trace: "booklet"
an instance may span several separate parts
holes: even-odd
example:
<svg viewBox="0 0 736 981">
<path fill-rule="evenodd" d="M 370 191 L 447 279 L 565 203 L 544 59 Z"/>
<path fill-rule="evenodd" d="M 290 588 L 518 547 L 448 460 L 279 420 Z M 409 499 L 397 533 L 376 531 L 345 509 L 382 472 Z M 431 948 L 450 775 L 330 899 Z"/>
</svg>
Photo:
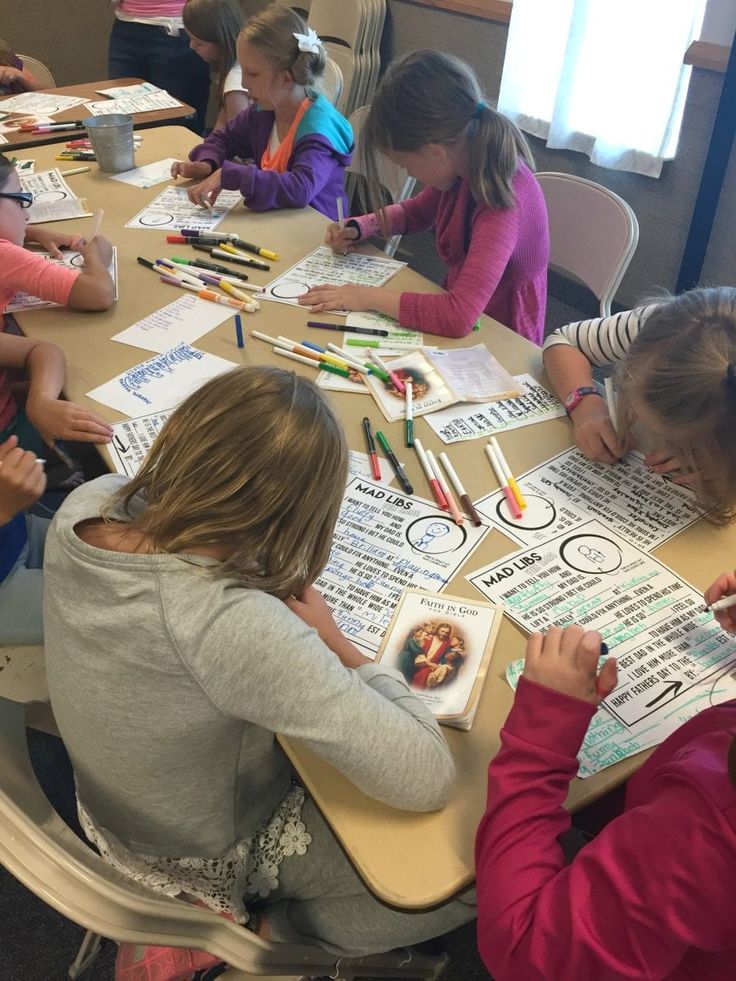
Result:
<svg viewBox="0 0 736 981">
<path fill-rule="evenodd" d="M 413 391 L 413 416 L 418 417 L 459 402 L 488 402 L 517 396 L 523 394 L 519 384 L 500 364 L 482 343 L 470 348 L 450 350 L 427 348 L 415 351 L 386 363 L 403 383 L 411 382 Z M 385 382 L 373 374 L 363 378 L 387 420 L 393 422 L 405 418 L 405 398 L 391 381 Z"/>
<path fill-rule="evenodd" d="M 504 608 L 499 605 L 407 588 L 402 595 L 375 659 L 397 670 L 404 676 L 413 692 L 430 710 L 440 723 L 466 730 L 470 729 L 476 713 Z"/>
</svg>

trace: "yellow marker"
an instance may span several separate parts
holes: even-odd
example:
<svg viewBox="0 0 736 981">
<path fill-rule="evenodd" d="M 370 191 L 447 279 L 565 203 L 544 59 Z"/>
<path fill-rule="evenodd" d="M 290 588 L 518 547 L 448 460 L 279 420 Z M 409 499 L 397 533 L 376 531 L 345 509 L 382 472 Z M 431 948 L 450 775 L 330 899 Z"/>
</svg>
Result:
<svg viewBox="0 0 736 981">
<path fill-rule="evenodd" d="M 219 279 L 218 284 L 221 289 L 238 299 L 244 302 L 251 303 L 252 299 L 249 295 L 243 292 L 224 279 Z"/>
<path fill-rule="evenodd" d="M 497 454 L 500 464 L 508 485 L 514 496 L 519 506 L 522 510 L 527 508 L 527 503 L 524 498 L 513 475 L 497 440 L 495 437 L 491 437 L 490 442 Z"/>
</svg>

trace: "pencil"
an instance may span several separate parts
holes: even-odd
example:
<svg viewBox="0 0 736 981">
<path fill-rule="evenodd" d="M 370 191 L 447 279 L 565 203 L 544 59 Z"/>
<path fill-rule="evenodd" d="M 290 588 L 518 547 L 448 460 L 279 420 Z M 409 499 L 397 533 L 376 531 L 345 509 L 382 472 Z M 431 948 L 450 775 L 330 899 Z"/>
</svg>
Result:
<svg viewBox="0 0 736 981">
<path fill-rule="evenodd" d="M 515 497 L 520 509 L 524 510 L 528 506 L 512 473 L 496 437 L 490 437 L 490 442 L 498 458 L 507 481 Z"/>
</svg>

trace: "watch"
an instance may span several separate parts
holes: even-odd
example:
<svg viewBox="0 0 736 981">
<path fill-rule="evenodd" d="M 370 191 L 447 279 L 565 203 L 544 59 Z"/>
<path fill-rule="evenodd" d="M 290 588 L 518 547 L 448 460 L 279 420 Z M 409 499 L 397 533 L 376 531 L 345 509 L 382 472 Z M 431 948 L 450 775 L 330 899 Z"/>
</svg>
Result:
<svg viewBox="0 0 736 981">
<path fill-rule="evenodd" d="M 574 389 L 568 393 L 564 399 L 563 403 L 565 410 L 568 415 L 576 408 L 585 396 L 590 395 L 594 395 L 602 398 L 601 393 L 594 387 L 588 386 L 585 386 Z"/>
</svg>

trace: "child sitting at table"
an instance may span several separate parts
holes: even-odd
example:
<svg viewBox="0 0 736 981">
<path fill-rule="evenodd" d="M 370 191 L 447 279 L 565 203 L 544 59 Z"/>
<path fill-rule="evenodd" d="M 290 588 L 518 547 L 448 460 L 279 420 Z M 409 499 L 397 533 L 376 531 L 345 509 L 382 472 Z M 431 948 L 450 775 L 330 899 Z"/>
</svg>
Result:
<svg viewBox="0 0 736 981">
<path fill-rule="evenodd" d="M 483 312 L 535 343 L 541 345 L 545 316 L 549 243 L 546 207 L 541 189 L 532 171 L 533 161 L 527 142 L 516 125 L 489 106 L 470 67 L 458 59 L 436 51 L 417 51 L 391 64 L 373 101 L 362 135 L 360 148 L 374 212 L 348 221 L 345 227 L 329 225 L 326 240 L 337 253 L 344 253 L 379 231 L 385 236 L 435 229 L 437 252 L 448 268 L 444 294 L 402 292 L 384 287 L 319 285 L 298 299 L 316 312 L 329 309 L 374 310 L 398 319 L 402 326 L 450 337 L 467 336 Z M 417 196 L 384 208 L 380 191 L 381 153 L 426 185 Z"/>
<path fill-rule="evenodd" d="M 728 287 L 695 289 L 677 296 L 653 300 L 629 312 L 568 324 L 550 335 L 544 344 L 544 364 L 554 390 L 566 406 L 578 447 L 591 461 L 616 463 L 640 437 L 650 440 L 656 448 L 646 454 L 646 462 L 654 472 L 671 476 L 676 483 L 691 485 L 709 518 L 718 523 L 735 520 L 736 510 L 736 289 Z M 612 364 L 616 367 L 614 379 L 619 392 L 616 431 L 606 403 L 593 383 L 592 368 Z M 633 431 L 637 422 L 646 432 Z"/>
<path fill-rule="evenodd" d="M 134 479 L 105 475 L 72 491 L 57 513 L 46 545 L 46 670 L 55 716 L 76 773 L 79 810 L 86 833 L 111 865 L 151 888 L 205 904 L 251 926 L 275 941 L 319 943 L 340 955 L 385 950 L 444 932 L 474 917 L 472 894 L 434 911 L 415 915 L 390 910 L 367 893 L 315 806 L 296 783 L 274 733 L 298 739 L 352 780 L 362 792 L 398 808 L 427 812 L 445 805 L 455 769 L 440 729 L 397 672 L 372 662 L 340 631 L 314 582 L 328 558 L 347 477 L 347 447 L 338 419 L 315 385 L 291 372 L 269 367 L 240 367 L 209 382 L 187 398 L 166 423 Z"/>
<path fill-rule="evenodd" d="M 577 754 L 596 707 L 616 686 L 616 662 L 610 658 L 600 670 L 601 635 L 573 625 L 564 630 L 554 627 L 529 639 L 523 675 L 501 735 L 501 748 L 489 767 L 487 808 L 479 828 L 476 844 L 479 950 L 494 981 L 618 981 L 622 978 L 718 981 L 733 977 L 736 960 L 733 891 L 736 880 L 736 699 L 702 711 L 666 739 L 628 782 L 624 811 L 566 864 L 560 839 L 570 828 L 570 817 L 563 804 L 578 767 Z M 736 574 L 720 577 L 705 594 L 706 604 L 736 592 Z M 722 626 L 733 632 L 736 624 L 732 608 L 716 615 Z"/>
<path fill-rule="evenodd" d="M 191 151 L 188 162 L 175 162 L 171 175 L 205 179 L 189 189 L 189 197 L 195 204 L 213 204 L 222 189 L 239 190 L 249 208 L 255 211 L 312 206 L 329 217 L 337 218 L 337 197 L 345 204 L 344 171 L 351 159 L 353 140 L 350 124 L 315 87 L 324 72 L 326 56 L 321 40 L 292 9 L 274 5 L 248 20 L 238 40 L 238 57 L 253 104 Z M 253 161 L 243 164 L 232 159 L 236 156 Z"/>
<path fill-rule="evenodd" d="M 105 310 L 112 304 L 114 293 L 113 284 L 108 269 L 112 256 L 110 242 L 99 236 L 88 243 L 80 236 L 27 227 L 27 208 L 32 204 L 32 195 L 22 190 L 15 168 L 5 155 L 0 154 L 0 329 L 4 331 L 7 326 L 3 314 L 13 296 L 19 291 L 78 310 Z M 0 374 L 0 442 L 17 433 L 22 447 L 43 456 L 44 443 L 63 435 L 59 426 L 46 420 L 45 413 L 39 413 L 30 397 L 26 410 L 18 410 L 13 393 L 10 378 L 4 361 Z M 80 270 L 61 266 L 23 248 L 24 242 L 39 244 L 52 254 L 60 256 L 59 246 L 77 249 L 84 256 L 84 265 Z M 59 382 L 52 398 L 57 399 L 63 383 L 63 370 L 55 370 L 54 383 Z"/>
<path fill-rule="evenodd" d="M 45 84 L 38 79 L 25 67 L 23 62 L 14 52 L 5 40 L 0 39 L 0 96 L 15 94 L 42 89 Z"/>
<path fill-rule="evenodd" d="M 251 100 L 242 84 L 242 71 L 237 59 L 236 44 L 242 25 L 242 11 L 238 0 L 188 0 L 182 12 L 184 27 L 190 40 L 190 46 L 210 67 L 219 112 L 212 130 L 220 130 L 249 105 Z"/>
</svg>

